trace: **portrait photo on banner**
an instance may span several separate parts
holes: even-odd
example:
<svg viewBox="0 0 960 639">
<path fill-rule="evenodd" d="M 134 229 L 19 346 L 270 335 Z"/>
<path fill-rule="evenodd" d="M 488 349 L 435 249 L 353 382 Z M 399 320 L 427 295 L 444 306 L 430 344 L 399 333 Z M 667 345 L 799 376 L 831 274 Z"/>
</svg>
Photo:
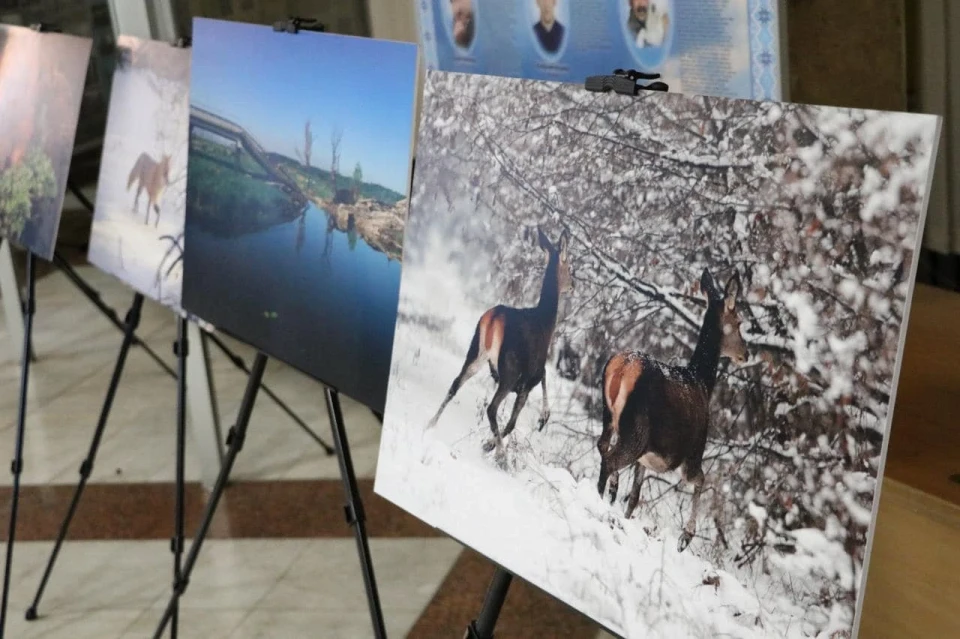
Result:
<svg viewBox="0 0 960 639">
<path fill-rule="evenodd" d="M 92 43 L 90 39 L 54 33 L 43 33 L 24 27 L 0 25 L 0 236 L 22 246 L 40 258 L 49 260 L 53 257 L 74 143 Z"/>
<path fill-rule="evenodd" d="M 588 92 L 580 85 L 427 71 L 388 394 L 375 492 L 621 635 L 629 637 L 816 637 L 851 631 L 860 601 L 878 485 L 940 123 L 934 116 L 647 92 L 636 97 Z"/>
<path fill-rule="evenodd" d="M 195 18 L 191 73 L 183 297 L 185 310 L 379 412 L 383 410 L 395 322 L 411 165 L 418 50 L 412 44 L 314 32 L 276 33 L 271 27 Z"/>
</svg>

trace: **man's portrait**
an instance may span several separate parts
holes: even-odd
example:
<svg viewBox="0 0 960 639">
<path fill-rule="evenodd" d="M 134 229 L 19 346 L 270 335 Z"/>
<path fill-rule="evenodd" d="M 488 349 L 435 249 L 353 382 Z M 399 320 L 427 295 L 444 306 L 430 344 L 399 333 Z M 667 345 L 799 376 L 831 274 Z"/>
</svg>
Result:
<svg viewBox="0 0 960 639">
<path fill-rule="evenodd" d="M 472 45 L 475 34 L 475 24 L 473 6 L 473 0 L 450 0 L 452 12 L 453 26 L 453 38 L 456 45 L 464 49 L 468 48 Z"/>
<path fill-rule="evenodd" d="M 557 19 L 557 4 L 559 0 L 535 0 L 540 14 L 540 20 L 533 26 L 536 37 L 545 51 L 552 54 L 557 52 L 562 44 L 565 33 L 565 27 Z"/>
<path fill-rule="evenodd" d="M 629 12 L 627 24 L 628 30 L 634 39 L 635 45 L 641 48 L 648 47 L 658 47 L 663 45 L 669 26 L 669 16 L 663 3 L 656 0 L 625 0 L 629 8 Z"/>
</svg>

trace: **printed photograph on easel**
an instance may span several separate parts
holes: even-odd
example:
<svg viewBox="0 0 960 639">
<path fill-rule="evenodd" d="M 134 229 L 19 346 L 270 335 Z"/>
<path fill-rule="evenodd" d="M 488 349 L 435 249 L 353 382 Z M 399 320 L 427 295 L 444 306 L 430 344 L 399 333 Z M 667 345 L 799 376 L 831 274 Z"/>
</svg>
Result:
<svg viewBox="0 0 960 639">
<path fill-rule="evenodd" d="M 194 28 L 191 80 L 183 303 L 187 311 L 380 412 L 384 405 L 395 322 L 410 171 L 417 55 L 416 45 L 312 32 L 278 33 L 267 27 L 196 18 Z"/>
<path fill-rule="evenodd" d="M 188 141 L 190 51 L 165 43 L 120 36 L 117 48 L 117 66 L 114 76 L 88 256 L 90 262 L 154 300 L 176 310 L 180 308 Z"/>
<path fill-rule="evenodd" d="M 90 39 L 51 33 L 42 33 L 23 27 L 0 25 L 0 235 L 22 246 L 39 257 L 50 260 L 53 256 L 76 131 L 91 45 Z"/>
<path fill-rule="evenodd" d="M 930 116 L 645 92 L 637 97 L 592 93 L 577 85 L 428 71 L 405 249 L 398 319 L 375 491 L 624 637 L 849 637 L 861 597 L 884 452 L 940 121 Z"/>
</svg>

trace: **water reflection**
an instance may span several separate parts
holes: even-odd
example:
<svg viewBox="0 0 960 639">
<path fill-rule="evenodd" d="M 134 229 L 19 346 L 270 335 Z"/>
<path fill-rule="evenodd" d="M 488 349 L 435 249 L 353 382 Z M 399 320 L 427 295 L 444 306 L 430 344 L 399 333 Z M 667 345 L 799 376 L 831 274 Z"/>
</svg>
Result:
<svg viewBox="0 0 960 639">
<path fill-rule="evenodd" d="M 324 265 L 329 267 L 331 263 L 331 256 L 333 245 L 333 235 L 336 228 L 334 217 L 328 214 L 326 222 L 326 230 L 324 238 L 324 244 L 321 256 L 321 260 L 324 264 Z"/>
<path fill-rule="evenodd" d="M 297 230 L 295 240 L 295 252 L 299 255 L 302 250 L 306 240 L 306 208 L 299 218 L 297 224 Z"/>
<path fill-rule="evenodd" d="M 400 263 L 370 246 L 359 232 L 358 224 L 345 221 L 338 225 L 336 216 L 310 204 L 305 212 L 278 224 L 260 223 L 257 230 L 229 233 L 204 227 L 199 218 L 187 216 L 190 269 L 198 275 L 184 286 L 193 312 L 274 357 L 279 358 L 317 378 L 348 380 L 351 385 L 366 384 L 369 370 L 388 370 L 400 277 Z"/>
</svg>

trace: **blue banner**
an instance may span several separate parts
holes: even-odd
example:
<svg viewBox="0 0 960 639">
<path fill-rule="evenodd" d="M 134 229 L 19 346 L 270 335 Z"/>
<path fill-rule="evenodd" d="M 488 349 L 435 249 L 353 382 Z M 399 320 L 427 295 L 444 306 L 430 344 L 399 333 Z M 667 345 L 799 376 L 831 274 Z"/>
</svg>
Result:
<svg viewBox="0 0 960 639">
<path fill-rule="evenodd" d="M 427 65 L 431 69 L 580 83 L 589 75 L 606 74 L 619 67 L 661 74 L 671 91 L 738 98 L 782 100 L 778 11 L 777 0 L 417 0 L 423 49 Z"/>
</svg>

